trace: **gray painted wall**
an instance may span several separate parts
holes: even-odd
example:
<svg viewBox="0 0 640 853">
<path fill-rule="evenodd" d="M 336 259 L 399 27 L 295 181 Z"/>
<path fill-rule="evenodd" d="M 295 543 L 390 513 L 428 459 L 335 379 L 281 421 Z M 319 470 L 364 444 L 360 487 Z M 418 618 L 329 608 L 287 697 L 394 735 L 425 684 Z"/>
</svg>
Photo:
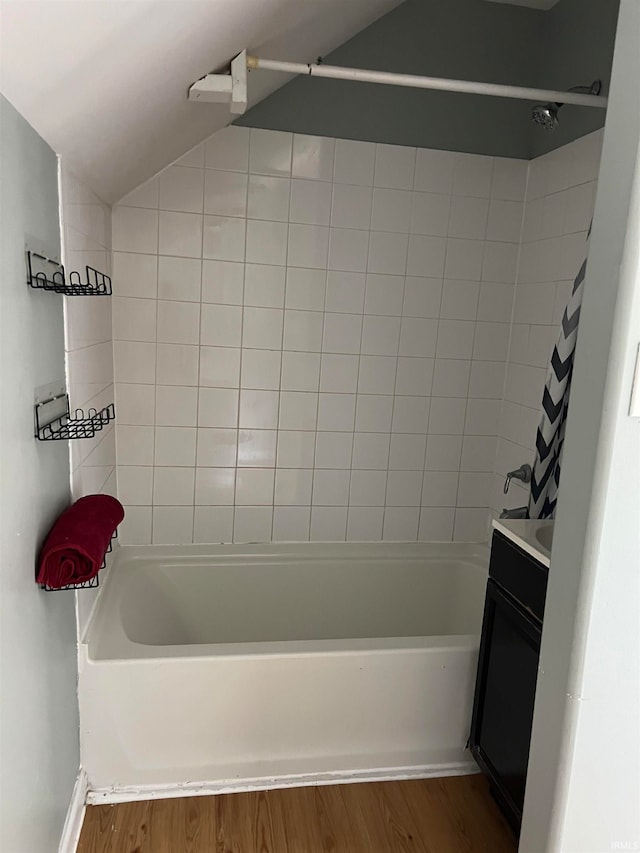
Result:
<svg viewBox="0 0 640 853">
<path fill-rule="evenodd" d="M 57 849 L 79 764 L 75 606 L 74 593 L 45 593 L 35 585 L 36 553 L 54 518 L 69 503 L 69 463 L 67 442 L 37 442 L 33 435 L 33 388 L 65 377 L 62 296 L 29 289 L 26 284 L 25 239 L 28 235 L 59 255 L 60 243 L 56 155 L 4 98 L 0 98 L 0 133 L 2 180 L 0 207 L 0 385 L 2 392 L 0 411 L 0 665 L 1 674 L 0 731 L 2 758 L 0 765 L 0 850 L 12 853 L 51 853 Z"/>
<path fill-rule="evenodd" d="M 608 81 L 617 13 L 618 0 L 563 0 L 550 12 L 477 0 L 408 0 L 323 59 L 331 64 L 433 76 L 520 85 L 551 85 L 561 88 L 589 81 L 599 75 Z M 527 159 L 603 126 L 605 112 L 567 106 L 560 131 L 550 135 L 530 123 L 530 102 L 302 77 L 298 77 L 247 112 L 236 123 L 248 126 Z"/>
</svg>

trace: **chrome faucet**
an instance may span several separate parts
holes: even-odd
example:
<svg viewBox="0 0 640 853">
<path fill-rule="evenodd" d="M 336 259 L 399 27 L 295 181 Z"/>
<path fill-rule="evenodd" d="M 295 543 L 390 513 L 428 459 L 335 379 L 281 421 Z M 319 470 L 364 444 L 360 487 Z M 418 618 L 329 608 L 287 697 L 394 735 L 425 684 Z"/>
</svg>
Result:
<svg viewBox="0 0 640 853">
<path fill-rule="evenodd" d="M 500 514 L 499 518 L 504 519 L 524 519 L 528 518 L 528 506 L 523 506 L 511 509 L 504 508 Z"/>
<path fill-rule="evenodd" d="M 525 463 L 518 468 L 507 473 L 504 486 L 504 494 L 508 494 L 509 487 L 512 479 L 517 479 L 526 484 L 531 482 L 532 473 L 532 469 L 530 465 Z"/>
</svg>

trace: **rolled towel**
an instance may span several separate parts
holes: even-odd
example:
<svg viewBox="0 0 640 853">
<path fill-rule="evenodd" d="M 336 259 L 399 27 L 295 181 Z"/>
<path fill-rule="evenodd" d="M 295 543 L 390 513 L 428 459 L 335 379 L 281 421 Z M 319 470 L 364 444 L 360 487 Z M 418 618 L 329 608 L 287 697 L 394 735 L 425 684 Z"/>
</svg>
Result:
<svg viewBox="0 0 640 853">
<path fill-rule="evenodd" d="M 118 500 L 108 495 L 90 495 L 80 499 L 60 515 L 48 534 L 40 552 L 36 582 L 58 589 L 69 584 L 79 584 L 94 578 L 101 567 L 111 539 L 117 527 L 124 517 L 124 509 Z"/>
</svg>

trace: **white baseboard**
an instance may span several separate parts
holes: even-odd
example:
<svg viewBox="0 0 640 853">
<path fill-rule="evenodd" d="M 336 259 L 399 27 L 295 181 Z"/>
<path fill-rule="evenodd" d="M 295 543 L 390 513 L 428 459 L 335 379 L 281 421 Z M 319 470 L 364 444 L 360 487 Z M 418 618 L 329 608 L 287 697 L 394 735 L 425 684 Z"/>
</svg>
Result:
<svg viewBox="0 0 640 853">
<path fill-rule="evenodd" d="M 72 793 L 57 853 L 76 853 L 85 813 L 88 789 L 88 779 L 84 770 L 80 768 Z"/>
<path fill-rule="evenodd" d="M 394 781 L 474 774 L 479 772 L 477 764 L 471 760 L 442 765 L 431 765 L 338 772 L 311 773 L 279 776 L 170 784 L 164 785 L 116 786 L 105 789 L 88 790 L 86 797 L 87 804 L 108 804 L 148 800 L 233 793 L 309 786 L 347 784 L 362 782 Z"/>
</svg>

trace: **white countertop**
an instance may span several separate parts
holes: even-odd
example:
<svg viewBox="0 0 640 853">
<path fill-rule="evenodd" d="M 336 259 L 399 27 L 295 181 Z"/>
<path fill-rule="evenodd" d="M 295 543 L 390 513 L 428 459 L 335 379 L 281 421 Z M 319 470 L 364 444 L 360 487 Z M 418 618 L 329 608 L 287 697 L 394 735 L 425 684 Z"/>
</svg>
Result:
<svg viewBox="0 0 640 853">
<path fill-rule="evenodd" d="M 493 519 L 492 527 L 500 532 L 536 560 L 548 568 L 550 564 L 550 551 L 537 538 L 536 533 L 542 529 L 553 528 L 554 520 L 505 519 Z"/>
</svg>

